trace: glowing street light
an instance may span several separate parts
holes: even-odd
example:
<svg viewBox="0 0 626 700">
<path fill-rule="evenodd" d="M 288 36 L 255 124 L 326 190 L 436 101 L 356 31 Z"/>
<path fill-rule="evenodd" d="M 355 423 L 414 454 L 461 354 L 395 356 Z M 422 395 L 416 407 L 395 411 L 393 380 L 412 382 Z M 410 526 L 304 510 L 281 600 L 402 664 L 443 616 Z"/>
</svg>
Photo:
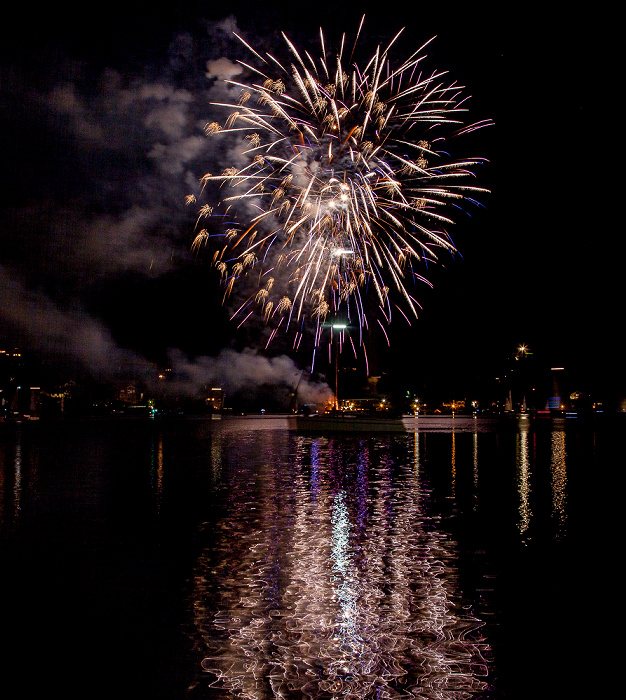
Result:
<svg viewBox="0 0 626 700">
<path fill-rule="evenodd" d="M 339 410 L 338 385 L 338 369 L 339 347 L 339 333 L 340 333 L 349 328 L 348 324 L 342 321 L 337 320 L 325 325 L 326 327 L 330 327 L 333 332 L 336 331 L 338 332 L 335 342 L 335 368 L 334 366 L 335 374 L 335 404 L 334 406 L 335 410 Z"/>
</svg>

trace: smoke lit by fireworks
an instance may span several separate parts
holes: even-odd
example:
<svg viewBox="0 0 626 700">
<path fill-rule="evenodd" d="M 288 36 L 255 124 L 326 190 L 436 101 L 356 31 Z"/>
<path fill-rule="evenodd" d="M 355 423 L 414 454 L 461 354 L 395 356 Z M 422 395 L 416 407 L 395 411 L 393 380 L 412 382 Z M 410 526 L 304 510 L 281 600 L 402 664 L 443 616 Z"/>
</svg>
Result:
<svg viewBox="0 0 626 700">
<path fill-rule="evenodd" d="M 417 268 L 437 258 L 438 251 L 455 251 L 448 229 L 454 207 L 486 190 L 471 184 L 479 158 L 453 160 L 445 150 L 447 142 L 491 122 L 464 124 L 465 100 L 460 85 L 445 82 L 443 73 L 423 73 L 423 46 L 395 69 L 388 54 L 400 33 L 384 48 L 378 47 L 363 68 L 352 60 L 363 24 L 362 19 L 351 51 L 343 37 L 338 54 L 331 59 L 320 30 L 320 56 L 299 51 L 283 33 L 290 56 L 289 63 L 259 53 L 239 37 L 258 66 L 241 63 L 250 76 L 249 82 L 226 81 L 239 92 L 238 104 L 219 104 L 231 111 L 224 124 L 209 122 L 205 131 L 211 139 L 227 134 L 240 139 L 245 165 L 202 177 L 203 190 L 211 181 L 220 184 L 220 209 L 206 204 L 199 209 L 193 249 L 197 251 L 218 235 L 213 261 L 223 280 L 226 301 L 240 278 L 254 279 L 256 287 L 234 314 L 242 323 L 258 310 L 273 329 L 268 343 L 279 330 L 294 330 L 294 348 L 299 345 L 306 322 L 312 322 L 316 330 L 315 346 L 319 345 L 322 329 L 340 320 L 359 332 L 351 334 L 361 346 L 372 317 L 384 328 L 397 310 L 408 320 L 417 317 L 418 303 L 411 292 L 416 281 L 427 282 Z M 201 221 L 220 219 L 220 232 L 210 221 L 203 229 Z"/>
</svg>

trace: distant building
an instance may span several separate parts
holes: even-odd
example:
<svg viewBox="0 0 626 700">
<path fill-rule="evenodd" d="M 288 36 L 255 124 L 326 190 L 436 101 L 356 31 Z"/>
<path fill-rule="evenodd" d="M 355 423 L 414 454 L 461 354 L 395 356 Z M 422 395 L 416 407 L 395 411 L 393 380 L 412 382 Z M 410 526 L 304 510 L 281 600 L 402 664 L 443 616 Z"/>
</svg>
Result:
<svg viewBox="0 0 626 700">
<path fill-rule="evenodd" d="M 466 403 L 465 399 L 458 400 L 454 400 L 443 402 L 442 404 L 442 408 L 447 411 L 453 412 L 460 411 L 464 411 L 466 407 Z"/>
<path fill-rule="evenodd" d="M 39 417 L 41 406 L 41 387 L 37 386 L 32 386 L 34 387 L 30 387 L 30 391 L 29 414 L 31 419 L 38 419 Z"/>
<path fill-rule="evenodd" d="M 214 411 L 221 411 L 224 406 L 224 398 L 225 398 L 223 389 L 218 387 L 212 387 L 207 389 L 207 394 L 206 403 L 209 408 Z"/>
<path fill-rule="evenodd" d="M 564 369 L 563 367 L 551 367 L 552 377 L 552 390 L 551 395 L 548 399 L 546 406 L 546 410 L 555 411 L 559 411 L 563 408 L 562 401 L 563 392 L 562 387 L 562 373 Z"/>
<path fill-rule="evenodd" d="M 385 395 L 371 396 L 341 399 L 339 410 L 347 411 L 364 412 L 372 412 L 389 411 L 391 408 L 391 401 L 389 396 Z"/>
<path fill-rule="evenodd" d="M 117 397 L 119 401 L 133 405 L 139 403 L 143 398 L 143 392 L 140 391 L 136 383 L 132 382 L 118 389 Z"/>
</svg>

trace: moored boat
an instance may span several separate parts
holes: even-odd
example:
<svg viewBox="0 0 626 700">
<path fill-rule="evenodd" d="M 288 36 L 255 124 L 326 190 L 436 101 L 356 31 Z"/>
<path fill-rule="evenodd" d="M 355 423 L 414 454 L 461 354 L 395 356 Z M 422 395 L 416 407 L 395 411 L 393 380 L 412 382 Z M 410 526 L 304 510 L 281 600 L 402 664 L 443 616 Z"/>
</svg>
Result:
<svg viewBox="0 0 626 700">
<path fill-rule="evenodd" d="M 299 432 L 327 433 L 331 432 L 405 432 L 411 428 L 407 421 L 413 421 L 412 417 L 393 416 L 370 414 L 360 414 L 339 412 L 333 413 L 293 416 L 291 422 L 291 427 Z"/>
</svg>

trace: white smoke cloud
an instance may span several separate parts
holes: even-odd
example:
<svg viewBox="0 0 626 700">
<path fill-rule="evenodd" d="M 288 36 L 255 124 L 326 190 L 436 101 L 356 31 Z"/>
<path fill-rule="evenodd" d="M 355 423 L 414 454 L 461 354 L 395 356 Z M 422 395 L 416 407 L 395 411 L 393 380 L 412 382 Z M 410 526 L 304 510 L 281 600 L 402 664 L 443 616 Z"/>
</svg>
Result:
<svg viewBox="0 0 626 700">
<path fill-rule="evenodd" d="M 16 275 L 0 265 L 0 304 L 3 309 L 3 322 L 11 326 L 13 337 L 21 340 L 31 348 L 44 351 L 49 355 L 69 358 L 98 378 L 113 378 L 117 375 L 130 372 L 145 374 L 150 370 L 150 364 L 143 358 L 132 351 L 120 348 L 113 339 L 110 330 L 79 308 L 61 309 L 42 291 L 28 289 Z"/>
<path fill-rule="evenodd" d="M 156 379 L 155 366 L 136 351 L 119 347 L 106 326 L 80 308 L 62 309 L 41 291 L 28 289 L 20 279 L 4 267 L 0 265 L 0 303 L 4 310 L 4 322 L 12 327 L 13 337 L 22 339 L 30 347 L 64 359 L 101 380 L 113 380 L 130 376 L 154 386 Z M 202 356 L 190 361 L 181 350 L 170 350 L 169 360 L 174 380 L 165 388 L 177 395 L 197 397 L 207 384 L 216 383 L 230 393 L 262 386 L 281 386 L 297 392 L 300 402 L 321 403 L 330 399 L 331 391 L 326 384 L 311 380 L 288 356 L 266 357 L 251 349 L 238 352 L 225 348 L 216 357 Z"/>
<path fill-rule="evenodd" d="M 177 378 L 177 392 L 191 394 L 200 387 L 210 383 L 217 383 L 228 392 L 237 392 L 250 387 L 271 386 L 283 386 L 295 391 L 296 387 L 300 400 L 309 403 L 321 403 L 330 399 L 331 391 L 325 383 L 312 381 L 305 373 L 291 358 L 285 355 L 267 357 L 250 348 L 238 353 L 231 349 L 224 349 L 215 357 L 200 357 L 190 362 L 180 351 L 171 351 L 170 356 L 172 370 Z"/>
<path fill-rule="evenodd" d="M 211 60 L 207 62 L 207 69 L 206 76 L 209 78 L 216 78 L 220 80 L 230 80 L 242 73 L 243 69 L 241 65 L 234 63 L 226 58 L 222 57 L 216 60 Z"/>
<path fill-rule="evenodd" d="M 67 116 L 70 121 L 70 128 L 74 134 L 82 143 L 88 145 L 103 143 L 104 134 L 101 126 L 94 117 L 83 99 L 77 93 L 75 86 L 70 82 L 53 88 L 46 101 L 50 108 L 58 114 Z"/>
<path fill-rule="evenodd" d="M 0 267 L 0 329 L 4 338 L 69 361 L 104 379 L 132 369 L 134 376 L 150 379 L 154 366 L 137 350 L 120 347 L 116 341 L 115 313 L 109 310 L 110 325 L 96 315 L 94 297 L 114 288 L 123 274 L 153 278 L 180 270 L 192 260 L 190 245 L 194 235 L 195 211 L 185 206 L 185 195 L 199 193 L 201 175 L 235 164 L 241 149 L 204 137 L 203 128 L 208 121 L 223 119 L 219 109 L 212 103 L 229 100 L 237 89 L 223 82 L 240 74 L 244 68 L 234 60 L 242 45 L 233 38 L 233 32 L 241 33 L 233 16 L 207 26 L 207 36 L 200 40 L 185 32 L 173 38 L 162 65 L 146 65 L 140 75 L 105 67 L 96 75 L 79 62 L 64 57 L 64 68 L 34 87 L 18 65 L 11 67 L 15 91 L 7 97 L 17 108 L 6 112 L 27 116 L 18 126 L 23 132 L 36 127 L 37 147 L 43 149 L 36 166 L 46 163 L 46 177 L 34 170 L 21 199 L 10 206 L 11 229 L 2 242 L 3 263 Z M 189 361 L 184 349 L 171 351 L 172 372 L 183 378 L 177 388 L 191 395 L 208 382 L 217 381 L 232 390 L 269 383 L 292 388 L 299 381 L 300 369 L 287 355 L 268 359 L 250 350 L 240 354 L 227 349 L 216 357 L 201 357 Z M 303 378 L 298 386 L 309 396 L 325 395 L 329 389 Z M 172 314 L 176 304 L 190 306 L 172 289 Z M 166 345 L 176 348 L 178 339 L 169 337 Z M 120 300 L 119 317 L 126 313 Z"/>
<path fill-rule="evenodd" d="M 123 271 L 134 271 L 157 274 L 171 268 L 171 248 L 165 235 L 155 233 L 161 222 L 169 213 L 163 208 L 149 208 L 136 206 L 130 208 L 117 218 L 106 214 L 97 218 L 83 229 L 83 234 L 90 256 L 92 265 L 100 274 Z"/>
</svg>

